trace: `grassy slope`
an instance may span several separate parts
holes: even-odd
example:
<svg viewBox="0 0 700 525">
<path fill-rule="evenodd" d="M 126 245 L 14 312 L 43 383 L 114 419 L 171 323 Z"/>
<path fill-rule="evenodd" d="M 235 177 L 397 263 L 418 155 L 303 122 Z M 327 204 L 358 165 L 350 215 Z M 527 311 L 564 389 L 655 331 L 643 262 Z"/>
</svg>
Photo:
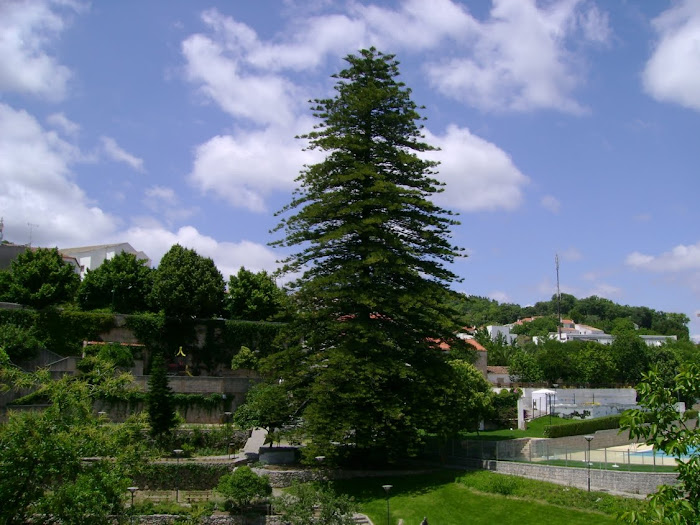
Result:
<svg viewBox="0 0 700 525">
<path fill-rule="evenodd" d="M 402 518 L 406 524 L 418 524 L 425 515 L 431 524 L 443 525 L 480 524 L 516 525 L 581 524 L 616 524 L 616 513 L 642 505 L 640 501 L 614 497 L 603 493 L 591 493 L 547 483 L 500 475 L 485 471 L 475 472 L 442 471 L 434 474 L 380 479 L 349 480 L 335 483 L 337 490 L 355 497 L 364 513 L 368 514 L 375 524 L 380 525 L 386 523 L 386 503 L 381 486 L 385 484 L 393 485 L 390 501 L 392 525 Z"/>
</svg>

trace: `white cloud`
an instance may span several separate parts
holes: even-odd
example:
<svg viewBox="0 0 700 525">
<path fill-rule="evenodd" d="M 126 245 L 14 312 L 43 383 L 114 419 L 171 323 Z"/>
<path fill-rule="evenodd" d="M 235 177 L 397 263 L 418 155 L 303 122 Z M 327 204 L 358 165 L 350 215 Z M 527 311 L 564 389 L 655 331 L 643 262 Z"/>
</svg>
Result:
<svg viewBox="0 0 700 525">
<path fill-rule="evenodd" d="M 478 27 L 473 41 L 454 49 L 451 57 L 429 64 L 426 68 L 433 84 L 446 95 L 488 111 L 526 111 L 547 108 L 573 113 L 581 113 L 585 109 L 572 97 L 572 93 L 582 81 L 582 57 L 566 46 L 571 42 L 578 44 L 582 41 L 599 43 L 608 39 L 607 17 L 595 8 L 580 0 L 553 1 L 539 7 L 535 0 L 494 0 L 489 19 L 483 22 L 471 22 L 464 30 L 472 34 L 474 23 Z"/>
<path fill-rule="evenodd" d="M 306 99 L 298 93 L 295 85 L 283 77 L 249 67 L 244 59 L 251 47 L 257 46 L 257 37 L 252 29 L 227 17 L 223 17 L 215 11 L 207 11 L 203 17 L 204 21 L 218 30 L 213 37 L 197 34 L 188 37 L 182 44 L 182 51 L 186 61 L 186 76 L 191 82 L 199 84 L 202 93 L 213 100 L 226 112 L 235 117 L 243 117 L 257 124 L 290 124 L 294 117 L 295 109 L 300 102 Z"/>
<path fill-rule="evenodd" d="M 62 113 L 55 113 L 47 116 L 47 123 L 52 126 L 61 130 L 70 137 L 75 137 L 79 133 L 80 129 L 80 125 L 74 122 L 69 119 Z"/>
<path fill-rule="evenodd" d="M 508 303 L 512 302 L 511 298 L 510 297 L 506 292 L 500 291 L 493 291 L 487 295 L 487 297 L 494 300 L 499 302 L 500 303 Z"/>
<path fill-rule="evenodd" d="M 245 208 L 257 212 L 266 211 L 265 197 L 273 191 L 284 191 L 294 188 L 294 181 L 304 164 L 316 162 L 320 158 L 318 152 L 302 151 L 304 143 L 294 139 L 295 133 L 287 128 L 270 127 L 262 131 L 239 132 L 235 135 L 218 135 L 197 147 L 192 171 L 189 176 L 189 181 L 203 192 L 212 192 L 223 198 L 233 206 Z M 312 129 L 310 121 L 307 126 L 301 125 L 306 129 Z"/>
<path fill-rule="evenodd" d="M 561 204 L 559 200 L 553 196 L 549 195 L 544 195 L 540 202 L 543 207 L 553 213 L 558 214 L 560 210 Z"/>
<path fill-rule="evenodd" d="M 477 211 L 503 209 L 510 210 L 517 208 L 522 200 L 522 188 L 530 180 L 518 170 L 509 155 L 495 145 L 473 134 L 468 129 L 450 125 L 442 137 L 426 131 L 426 141 L 441 150 L 424 155 L 428 158 L 441 161 L 438 178 L 446 183 L 445 191 L 435 196 L 435 200 L 452 208 L 464 211 Z"/>
<path fill-rule="evenodd" d="M 644 88 L 654 98 L 661 101 L 671 102 L 700 111 L 700 37 L 700 3 L 696 0 L 681 0 L 652 21 L 659 39 L 652 55 L 646 65 L 643 75 Z"/>
<path fill-rule="evenodd" d="M 55 101 L 63 99 L 66 94 L 67 84 L 71 76 L 70 70 L 49 54 L 49 50 L 67 24 L 59 11 L 78 11 L 82 7 L 77 2 L 38 0 L 35 1 L 5 1 L 0 3 L 0 91 L 9 91 L 32 95 Z"/>
<path fill-rule="evenodd" d="M 696 270 L 700 270 L 700 241 L 694 245 L 678 245 L 668 252 L 663 253 L 657 256 L 649 255 L 638 252 L 634 252 L 628 255 L 626 259 L 626 264 L 633 267 L 646 270 L 663 273 L 672 273 Z"/>
<path fill-rule="evenodd" d="M 102 149 L 107 156 L 109 158 L 117 162 L 125 163 L 138 172 L 144 172 L 143 160 L 127 152 L 117 144 L 116 140 L 110 137 L 103 136 L 101 137 Z"/>
<path fill-rule="evenodd" d="M 163 255 L 176 243 L 188 248 L 196 250 L 199 255 L 212 258 L 226 280 L 231 275 L 237 273 L 239 268 L 243 266 L 252 271 L 257 271 L 261 270 L 274 271 L 277 267 L 275 254 L 267 246 L 247 240 L 243 240 L 239 242 L 222 242 L 203 234 L 191 226 L 185 226 L 174 232 L 153 224 L 142 226 L 134 226 L 118 236 L 144 252 L 150 257 L 154 265 L 158 264 Z"/>
<path fill-rule="evenodd" d="M 34 117 L 22 110 L 16 110 L 4 104 L 0 104 L 0 205 L 5 221 L 5 239 L 24 244 L 28 239 L 28 222 L 40 225 L 33 233 L 33 241 L 38 244 L 44 241 L 61 245 L 91 242 L 112 231 L 116 225 L 116 220 L 91 203 L 83 191 L 72 181 L 71 164 L 81 160 L 81 154 L 75 147 L 62 140 L 55 132 L 44 130 Z"/>
<path fill-rule="evenodd" d="M 167 204 L 177 204 L 177 198 L 174 190 L 171 188 L 160 186 L 152 186 L 145 191 L 145 195 L 148 199 L 152 199 L 159 200 Z"/>
</svg>

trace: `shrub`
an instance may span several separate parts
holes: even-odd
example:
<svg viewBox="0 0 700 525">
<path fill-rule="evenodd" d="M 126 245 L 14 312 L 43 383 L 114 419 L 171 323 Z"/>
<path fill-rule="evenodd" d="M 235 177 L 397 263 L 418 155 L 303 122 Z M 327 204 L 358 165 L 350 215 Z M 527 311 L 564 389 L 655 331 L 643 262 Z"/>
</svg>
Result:
<svg viewBox="0 0 700 525">
<path fill-rule="evenodd" d="M 588 434 L 600 430 L 612 429 L 619 428 L 621 415 L 612 415 L 578 422 L 565 425 L 556 425 L 546 426 L 544 430 L 544 435 L 549 438 L 555 438 L 568 436 Z"/>
<path fill-rule="evenodd" d="M 234 509 L 238 509 L 246 507 L 256 500 L 264 498 L 272 494 L 272 490 L 268 476 L 259 476 L 253 472 L 251 468 L 247 466 L 240 466 L 233 473 L 222 476 L 220 479 L 216 490 L 224 496 Z"/>
</svg>

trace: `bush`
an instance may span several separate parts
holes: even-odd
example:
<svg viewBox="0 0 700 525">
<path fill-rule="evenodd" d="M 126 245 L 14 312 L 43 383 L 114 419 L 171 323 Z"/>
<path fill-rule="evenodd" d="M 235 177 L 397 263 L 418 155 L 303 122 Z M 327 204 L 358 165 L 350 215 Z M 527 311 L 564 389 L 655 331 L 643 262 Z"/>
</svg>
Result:
<svg viewBox="0 0 700 525">
<path fill-rule="evenodd" d="M 544 435 L 549 438 L 554 438 L 577 435 L 581 435 L 593 433 L 599 430 L 615 429 L 620 427 L 620 421 L 621 415 L 617 414 L 578 422 L 565 425 L 547 425 L 544 430 Z"/>
<path fill-rule="evenodd" d="M 216 490 L 226 498 L 227 502 L 231 504 L 232 510 L 246 507 L 256 500 L 264 498 L 272 494 L 272 490 L 268 476 L 259 476 L 253 472 L 251 468 L 247 466 L 240 466 L 233 473 L 222 476 L 219 481 Z"/>
</svg>

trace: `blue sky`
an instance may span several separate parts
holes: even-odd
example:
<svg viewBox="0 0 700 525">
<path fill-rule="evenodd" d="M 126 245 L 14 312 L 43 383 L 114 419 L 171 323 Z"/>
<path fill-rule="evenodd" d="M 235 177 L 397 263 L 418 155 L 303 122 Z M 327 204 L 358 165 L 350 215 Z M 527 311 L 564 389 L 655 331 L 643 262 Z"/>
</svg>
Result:
<svg viewBox="0 0 700 525">
<path fill-rule="evenodd" d="M 454 239 L 470 256 L 454 263 L 461 291 L 525 305 L 551 297 L 555 290 L 555 254 L 559 253 L 562 291 L 581 297 L 597 294 L 620 303 L 684 313 L 693 319 L 690 333 L 700 337 L 700 214 L 698 210 L 700 151 L 700 1 L 525 0 L 337 1 L 325 0 L 90 2 L 67 0 L 6 0 L 0 3 L 0 210 L 7 240 L 34 245 L 68 247 L 126 241 L 149 254 L 155 263 L 176 241 L 214 259 L 226 278 L 240 267 L 273 270 L 284 253 L 268 247 L 275 212 L 290 200 L 300 166 L 320 159 L 294 137 L 314 125 L 307 100 L 332 95 L 332 74 L 343 68 L 343 56 L 373 45 L 401 61 L 401 77 L 424 108 L 427 141 L 442 149 L 432 157 L 442 162 L 439 177 L 447 183 L 438 203 L 460 213 L 461 226 L 454 228 Z"/>
</svg>

